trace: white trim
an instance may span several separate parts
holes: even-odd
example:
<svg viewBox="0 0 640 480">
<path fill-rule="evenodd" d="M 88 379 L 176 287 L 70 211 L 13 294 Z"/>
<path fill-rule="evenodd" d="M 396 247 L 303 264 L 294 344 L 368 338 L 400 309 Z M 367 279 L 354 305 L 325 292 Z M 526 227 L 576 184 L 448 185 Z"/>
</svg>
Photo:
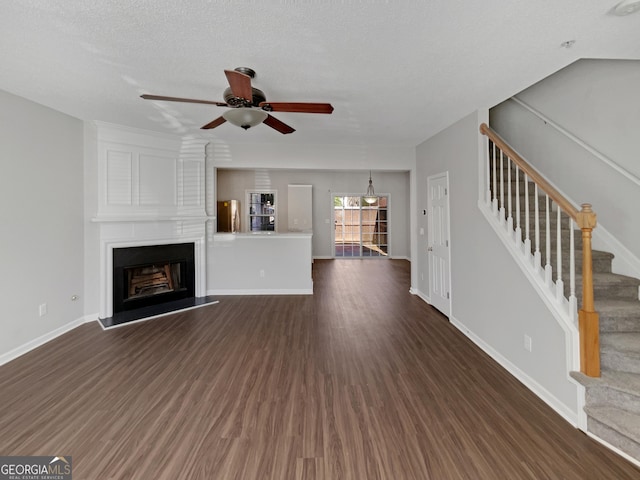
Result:
<svg viewBox="0 0 640 480">
<path fill-rule="evenodd" d="M 615 453 L 622 457 L 636 466 L 640 467 L 640 460 L 633 457 L 614 446 L 599 437 L 588 431 L 584 432 L 591 438 L 600 443 L 611 450 Z"/>
<path fill-rule="evenodd" d="M 553 121 L 537 110 L 515 96 L 510 99 L 540 119 L 577 144 L 629 180 L 640 186 L 640 178 L 627 170 L 614 161 L 591 146 L 581 139 L 565 129 L 561 126 Z"/>
<path fill-rule="evenodd" d="M 232 295 L 313 295 L 313 288 L 308 289 L 215 289 L 207 291 L 207 296 L 213 295 L 217 296 Z"/>
<path fill-rule="evenodd" d="M 335 258 L 336 257 L 330 256 L 313 256 L 313 260 L 331 260 Z"/>
<path fill-rule="evenodd" d="M 22 345 L 15 348 L 4 354 L 0 355 L 0 366 L 5 364 L 25 354 L 34 349 L 39 347 L 52 340 L 70 331 L 83 324 L 94 320 L 98 318 L 98 314 L 91 314 L 79 318 L 40 336 Z"/>
<path fill-rule="evenodd" d="M 569 310 L 569 303 L 564 297 L 561 303 L 557 301 L 557 297 L 551 292 L 542 276 L 536 272 L 533 261 L 526 261 L 531 255 L 516 247 L 512 237 L 505 233 L 505 225 L 501 226 L 488 205 L 482 201 L 478 201 L 478 207 L 514 259 L 516 264 L 518 265 L 565 333 L 565 344 L 567 372 L 580 370 L 579 335 L 577 325 L 571 318 Z"/>
<path fill-rule="evenodd" d="M 432 305 L 431 302 L 430 296 L 429 296 L 418 289 L 410 288 L 410 293 L 414 295 L 416 295 L 426 303 L 429 305 Z"/>
<path fill-rule="evenodd" d="M 95 319 L 104 331 L 127 326 L 138 323 L 174 314 L 186 311 L 200 308 L 220 303 L 216 300 L 201 305 L 197 305 L 189 307 L 181 308 L 181 309 L 150 316 L 107 327 L 105 327 L 99 319 Z"/>
<path fill-rule="evenodd" d="M 578 413 L 571 410 L 550 392 L 509 360 L 485 342 L 462 323 L 451 315 L 450 321 L 456 328 L 504 368 L 512 375 L 548 405 L 574 427 L 578 427 Z"/>
</svg>

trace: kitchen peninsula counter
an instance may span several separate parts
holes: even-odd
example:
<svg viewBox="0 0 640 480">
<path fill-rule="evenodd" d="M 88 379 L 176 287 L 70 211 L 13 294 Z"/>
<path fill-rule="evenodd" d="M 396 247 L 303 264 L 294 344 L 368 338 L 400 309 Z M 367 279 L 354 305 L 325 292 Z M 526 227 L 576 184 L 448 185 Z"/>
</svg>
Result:
<svg viewBox="0 0 640 480">
<path fill-rule="evenodd" d="M 312 233 L 300 232 L 249 232 L 247 233 L 217 233 L 213 235 L 213 240 L 209 246 L 208 253 L 211 257 L 209 263 L 213 267 L 208 280 L 208 295 L 303 294 L 313 294 L 312 269 Z"/>
</svg>

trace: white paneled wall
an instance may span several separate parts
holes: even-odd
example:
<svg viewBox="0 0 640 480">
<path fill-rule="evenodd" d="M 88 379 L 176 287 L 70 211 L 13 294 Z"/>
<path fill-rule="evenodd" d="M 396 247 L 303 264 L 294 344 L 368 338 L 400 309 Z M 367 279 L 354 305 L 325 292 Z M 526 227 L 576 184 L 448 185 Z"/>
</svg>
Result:
<svg viewBox="0 0 640 480">
<path fill-rule="evenodd" d="M 172 137 L 104 124 L 97 124 L 99 176 L 98 183 L 99 192 L 97 218 L 99 220 L 138 218 L 149 219 L 201 216 L 205 215 L 204 185 L 205 181 L 205 140 L 199 139 Z"/>
</svg>

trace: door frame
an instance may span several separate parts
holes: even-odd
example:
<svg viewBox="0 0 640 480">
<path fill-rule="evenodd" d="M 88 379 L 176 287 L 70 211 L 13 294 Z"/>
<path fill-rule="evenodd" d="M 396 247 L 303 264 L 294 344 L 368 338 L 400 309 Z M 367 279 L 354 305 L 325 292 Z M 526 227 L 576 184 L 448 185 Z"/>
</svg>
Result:
<svg viewBox="0 0 640 480">
<path fill-rule="evenodd" d="M 431 212 L 432 202 L 429 189 L 431 182 L 438 179 L 444 178 L 445 181 L 447 218 L 446 219 L 446 237 L 449 243 L 447 248 L 448 276 L 449 309 L 448 313 L 440 312 L 451 320 L 452 314 L 452 302 L 453 296 L 452 287 L 451 256 L 452 242 L 450 233 L 451 231 L 450 186 L 449 177 L 449 171 L 446 171 L 427 176 L 427 202 L 428 222 L 431 222 Z M 427 251 L 427 271 L 429 278 L 429 298 L 431 298 L 431 290 L 432 288 L 430 275 L 432 271 L 431 266 L 431 259 L 432 255 Z M 432 233 L 429 228 L 427 235 L 427 247 L 429 247 L 429 238 Z M 429 303 L 433 305 L 433 300 Z"/>
</svg>

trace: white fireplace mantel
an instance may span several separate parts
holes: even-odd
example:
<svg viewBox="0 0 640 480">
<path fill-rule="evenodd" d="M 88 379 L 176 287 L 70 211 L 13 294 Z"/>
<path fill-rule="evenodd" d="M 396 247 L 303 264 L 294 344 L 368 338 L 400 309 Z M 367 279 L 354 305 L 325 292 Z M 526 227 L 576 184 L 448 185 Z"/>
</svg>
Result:
<svg viewBox="0 0 640 480">
<path fill-rule="evenodd" d="M 137 246 L 162 245 L 174 243 L 194 243 L 195 263 L 195 293 L 197 297 L 206 296 L 206 224 L 211 218 L 206 214 L 205 173 L 206 140 L 197 138 L 172 136 L 109 124 L 95 122 L 98 170 L 97 171 L 97 212 L 91 220 L 97 224 L 99 229 L 100 271 L 100 318 L 110 318 L 113 314 L 113 249 Z"/>
<path fill-rule="evenodd" d="M 156 245 L 164 245 L 176 243 L 194 243 L 195 279 L 195 297 L 202 297 L 206 295 L 206 268 L 205 227 L 204 223 L 199 222 L 190 226 L 186 235 L 178 234 L 172 222 L 160 222 L 156 224 L 143 224 L 127 223 L 102 225 L 101 231 L 100 250 L 100 318 L 110 318 L 113 314 L 113 250 L 117 248 L 123 248 Z M 143 227 L 151 225 L 155 227 L 150 230 Z"/>
</svg>

